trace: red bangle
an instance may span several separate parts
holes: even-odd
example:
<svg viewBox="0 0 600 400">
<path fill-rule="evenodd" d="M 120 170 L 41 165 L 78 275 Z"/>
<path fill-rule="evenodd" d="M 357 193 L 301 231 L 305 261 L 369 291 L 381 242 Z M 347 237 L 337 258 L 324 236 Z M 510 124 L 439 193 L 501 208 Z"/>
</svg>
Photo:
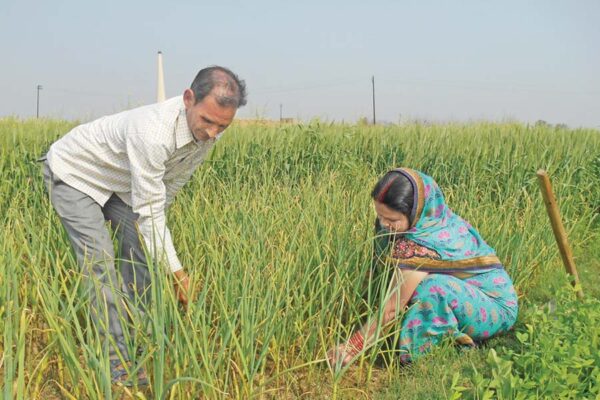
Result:
<svg viewBox="0 0 600 400">
<path fill-rule="evenodd" d="M 350 345 L 348 350 L 351 356 L 354 357 L 364 349 L 364 338 L 361 332 L 357 331 L 349 338 L 348 343 Z"/>
</svg>

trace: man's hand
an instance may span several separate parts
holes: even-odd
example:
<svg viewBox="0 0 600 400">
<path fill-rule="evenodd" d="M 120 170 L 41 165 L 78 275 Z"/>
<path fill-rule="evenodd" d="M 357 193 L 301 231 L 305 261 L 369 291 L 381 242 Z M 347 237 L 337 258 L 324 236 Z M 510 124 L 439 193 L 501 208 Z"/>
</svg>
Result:
<svg viewBox="0 0 600 400">
<path fill-rule="evenodd" d="M 177 296 L 178 300 L 183 307 L 187 309 L 188 301 L 189 297 L 189 277 L 184 270 L 179 270 L 174 273 L 174 284 L 175 292 Z"/>
</svg>

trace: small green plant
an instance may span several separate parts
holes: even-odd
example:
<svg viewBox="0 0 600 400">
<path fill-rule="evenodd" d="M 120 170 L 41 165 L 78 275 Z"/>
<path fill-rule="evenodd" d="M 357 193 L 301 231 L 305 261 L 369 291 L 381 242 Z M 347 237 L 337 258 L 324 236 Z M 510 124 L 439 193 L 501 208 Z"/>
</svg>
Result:
<svg viewBox="0 0 600 400">
<path fill-rule="evenodd" d="M 535 307 L 530 309 L 525 317 L 527 323 L 517 328 L 516 335 L 518 347 L 509 349 L 489 350 L 487 360 L 488 372 L 480 372 L 473 366 L 473 376 L 462 382 L 456 376 L 453 382 L 453 398 L 460 398 L 464 395 L 476 399 L 528 399 L 532 398 L 555 399 L 596 399 L 600 394 L 600 301 L 595 298 L 587 297 L 582 301 L 576 300 L 573 290 L 566 285 L 557 294 L 555 309 Z"/>
</svg>

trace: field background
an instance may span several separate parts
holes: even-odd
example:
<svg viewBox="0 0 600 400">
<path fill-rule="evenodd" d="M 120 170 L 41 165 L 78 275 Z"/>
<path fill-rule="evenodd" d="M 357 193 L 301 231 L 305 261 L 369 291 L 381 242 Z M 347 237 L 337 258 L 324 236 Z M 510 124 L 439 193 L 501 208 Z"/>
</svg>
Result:
<svg viewBox="0 0 600 400">
<path fill-rule="evenodd" d="M 33 399 L 136 398 L 400 398 L 404 399 L 455 398 L 514 398 L 532 382 L 547 382 L 528 389 L 534 397 L 595 398 L 600 375 L 599 342 L 597 300 L 600 296 L 600 132 L 542 126 L 483 123 L 438 125 L 356 126 L 314 122 L 304 125 L 237 124 L 230 128 L 168 212 L 170 227 L 183 264 L 192 276 L 195 300 L 186 314 L 178 309 L 166 275 L 155 270 L 150 324 L 130 341 L 146 349 L 138 358 L 150 374 L 152 385 L 143 390 L 110 387 L 106 357 L 98 347 L 86 318 L 87 305 L 80 291 L 80 277 L 65 234 L 44 193 L 38 157 L 58 138 L 75 125 L 72 121 L 0 119 L 0 214 L 3 232 L 0 238 L 0 351 L 0 397 Z M 464 354 L 446 345 L 413 366 L 401 368 L 383 340 L 348 369 L 332 372 L 324 361 L 326 351 L 351 333 L 354 326 L 376 310 L 376 301 L 364 301 L 369 285 L 365 278 L 371 262 L 373 212 L 369 194 L 378 177 L 394 166 L 405 166 L 426 172 L 437 180 L 452 210 L 472 223 L 503 260 L 520 294 L 521 312 L 515 331 Z M 588 300 L 580 306 L 572 300 L 534 173 L 541 167 L 549 172 Z M 522 365 L 543 339 L 550 358 L 547 366 Z M 551 369 L 581 359 L 583 373 Z M 557 343 L 552 336 L 557 322 L 570 325 Z M 568 342 L 575 353 L 551 353 Z M 575 320 L 575 310 L 588 310 Z"/>
</svg>

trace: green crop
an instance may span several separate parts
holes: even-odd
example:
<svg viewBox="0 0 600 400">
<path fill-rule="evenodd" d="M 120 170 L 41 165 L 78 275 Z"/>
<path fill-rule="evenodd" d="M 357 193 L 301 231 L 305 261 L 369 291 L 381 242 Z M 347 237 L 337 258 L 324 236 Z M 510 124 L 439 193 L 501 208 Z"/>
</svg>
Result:
<svg viewBox="0 0 600 400">
<path fill-rule="evenodd" d="M 3 233 L 0 239 L 0 318 L 1 342 L 0 377 L 2 398 L 186 398 L 365 398 L 402 378 L 396 356 L 389 352 L 384 339 L 347 370 L 331 371 L 324 360 L 326 351 L 349 336 L 354 326 L 377 311 L 379 302 L 365 277 L 371 265 L 374 214 L 369 194 L 378 177 L 394 166 L 405 166 L 426 172 L 438 181 L 452 210 L 471 222 L 498 254 L 514 280 L 522 299 L 544 298 L 549 287 L 560 285 L 547 281 L 561 267 L 534 173 L 541 167 L 549 172 L 571 242 L 577 250 L 593 244 L 599 234 L 600 180 L 600 133 L 593 130 L 572 130 L 489 123 L 371 127 L 313 123 L 300 126 L 232 126 L 168 211 L 169 224 L 182 262 L 191 275 L 194 299 L 186 314 L 179 309 L 163 267 L 153 266 L 152 306 L 147 323 L 134 315 L 138 333 L 130 339 L 133 353 L 138 345 L 146 349 L 138 358 L 149 372 L 151 387 L 133 390 L 110 387 L 107 358 L 94 327 L 87 322 L 88 305 L 81 293 L 81 278 L 66 236 L 44 190 L 38 159 L 55 139 L 69 130 L 74 124 L 60 121 L 0 119 L 0 217 Z"/>
</svg>

